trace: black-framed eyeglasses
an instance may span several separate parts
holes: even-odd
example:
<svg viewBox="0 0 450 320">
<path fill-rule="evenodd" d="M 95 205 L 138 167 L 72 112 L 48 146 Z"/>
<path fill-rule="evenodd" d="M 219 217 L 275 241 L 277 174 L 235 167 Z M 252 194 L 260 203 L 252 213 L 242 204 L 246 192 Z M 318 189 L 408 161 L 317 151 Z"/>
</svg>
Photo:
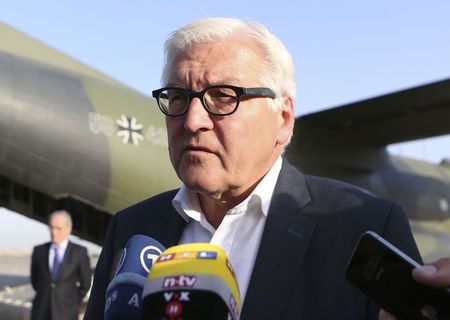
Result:
<svg viewBox="0 0 450 320">
<path fill-rule="evenodd" d="M 152 95 L 157 101 L 161 111 L 168 116 L 181 116 L 187 113 L 190 103 L 193 98 L 199 98 L 204 108 L 211 114 L 218 116 L 225 116 L 234 113 L 237 109 L 240 103 L 241 97 L 261 97 L 276 98 L 275 92 L 269 88 L 261 87 L 246 88 L 229 85 L 212 85 L 198 92 L 188 90 L 182 87 L 166 87 L 152 91 Z"/>
</svg>

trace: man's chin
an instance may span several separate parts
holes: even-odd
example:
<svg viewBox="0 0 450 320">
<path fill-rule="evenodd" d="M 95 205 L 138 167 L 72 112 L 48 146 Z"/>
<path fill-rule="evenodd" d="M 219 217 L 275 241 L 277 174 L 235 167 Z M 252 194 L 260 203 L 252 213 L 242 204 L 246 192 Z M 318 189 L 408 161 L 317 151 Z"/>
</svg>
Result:
<svg viewBox="0 0 450 320">
<path fill-rule="evenodd" d="M 192 178 L 182 179 L 181 179 L 186 187 L 190 190 L 194 192 L 202 194 L 206 196 L 208 195 L 217 193 L 219 189 L 219 186 L 213 181 L 217 181 L 217 178 L 215 178 L 211 175 L 202 178 L 190 179 Z"/>
<path fill-rule="evenodd" d="M 208 183 L 204 183 L 197 181 L 193 182 L 191 181 L 188 181 L 184 182 L 184 184 L 188 189 L 194 192 L 200 193 L 203 194 L 207 194 L 213 192 L 214 188 L 209 184 Z"/>
</svg>

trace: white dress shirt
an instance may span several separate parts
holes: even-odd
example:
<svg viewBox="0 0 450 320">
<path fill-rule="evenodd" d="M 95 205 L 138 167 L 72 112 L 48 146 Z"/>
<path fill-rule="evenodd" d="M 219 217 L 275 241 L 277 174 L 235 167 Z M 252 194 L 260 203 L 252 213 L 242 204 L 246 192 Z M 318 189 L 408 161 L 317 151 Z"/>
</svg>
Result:
<svg viewBox="0 0 450 320">
<path fill-rule="evenodd" d="M 228 211 L 217 229 L 214 229 L 208 222 L 201 209 L 197 194 L 182 186 L 172 201 L 173 205 L 177 211 L 188 223 L 183 232 L 180 242 L 180 244 L 189 243 L 209 243 L 221 246 L 225 251 L 231 262 L 235 270 L 241 298 L 241 304 L 244 301 L 266 220 L 275 185 L 282 165 L 282 159 L 280 156 L 270 170 L 261 181 L 250 195 L 242 202 Z"/>
</svg>

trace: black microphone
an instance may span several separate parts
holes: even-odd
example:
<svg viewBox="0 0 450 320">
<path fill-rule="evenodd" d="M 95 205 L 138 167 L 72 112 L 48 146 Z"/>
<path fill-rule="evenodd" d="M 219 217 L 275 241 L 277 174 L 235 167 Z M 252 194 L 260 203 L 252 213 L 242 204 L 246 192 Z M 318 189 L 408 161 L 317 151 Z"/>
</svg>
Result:
<svg viewBox="0 0 450 320">
<path fill-rule="evenodd" d="M 142 311 L 141 299 L 143 287 L 150 270 L 161 252 L 165 250 L 164 246 L 150 237 L 142 235 L 134 235 L 128 240 L 120 258 L 113 277 L 107 289 L 104 316 L 105 320 L 132 319 L 141 319 Z"/>
<path fill-rule="evenodd" d="M 174 320 L 238 320 L 240 312 L 240 294 L 233 268 L 223 249 L 215 245 L 203 243 L 195 243 L 175 246 L 168 249 L 162 253 L 154 264 L 146 282 L 142 296 L 143 315 L 141 319 L 150 320 L 159 320 L 163 319 Z"/>
</svg>

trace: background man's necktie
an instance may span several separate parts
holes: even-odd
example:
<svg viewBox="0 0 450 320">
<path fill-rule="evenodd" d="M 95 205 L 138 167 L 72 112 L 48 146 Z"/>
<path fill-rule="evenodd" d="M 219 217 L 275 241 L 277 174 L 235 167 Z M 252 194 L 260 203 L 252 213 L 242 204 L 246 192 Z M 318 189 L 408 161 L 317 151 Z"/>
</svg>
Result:
<svg viewBox="0 0 450 320">
<path fill-rule="evenodd" d="M 56 246 L 54 248 L 53 246 L 54 253 L 53 266 L 51 274 L 53 280 L 55 280 L 59 270 L 61 264 L 61 260 L 59 256 L 58 249 Z"/>
</svg>

